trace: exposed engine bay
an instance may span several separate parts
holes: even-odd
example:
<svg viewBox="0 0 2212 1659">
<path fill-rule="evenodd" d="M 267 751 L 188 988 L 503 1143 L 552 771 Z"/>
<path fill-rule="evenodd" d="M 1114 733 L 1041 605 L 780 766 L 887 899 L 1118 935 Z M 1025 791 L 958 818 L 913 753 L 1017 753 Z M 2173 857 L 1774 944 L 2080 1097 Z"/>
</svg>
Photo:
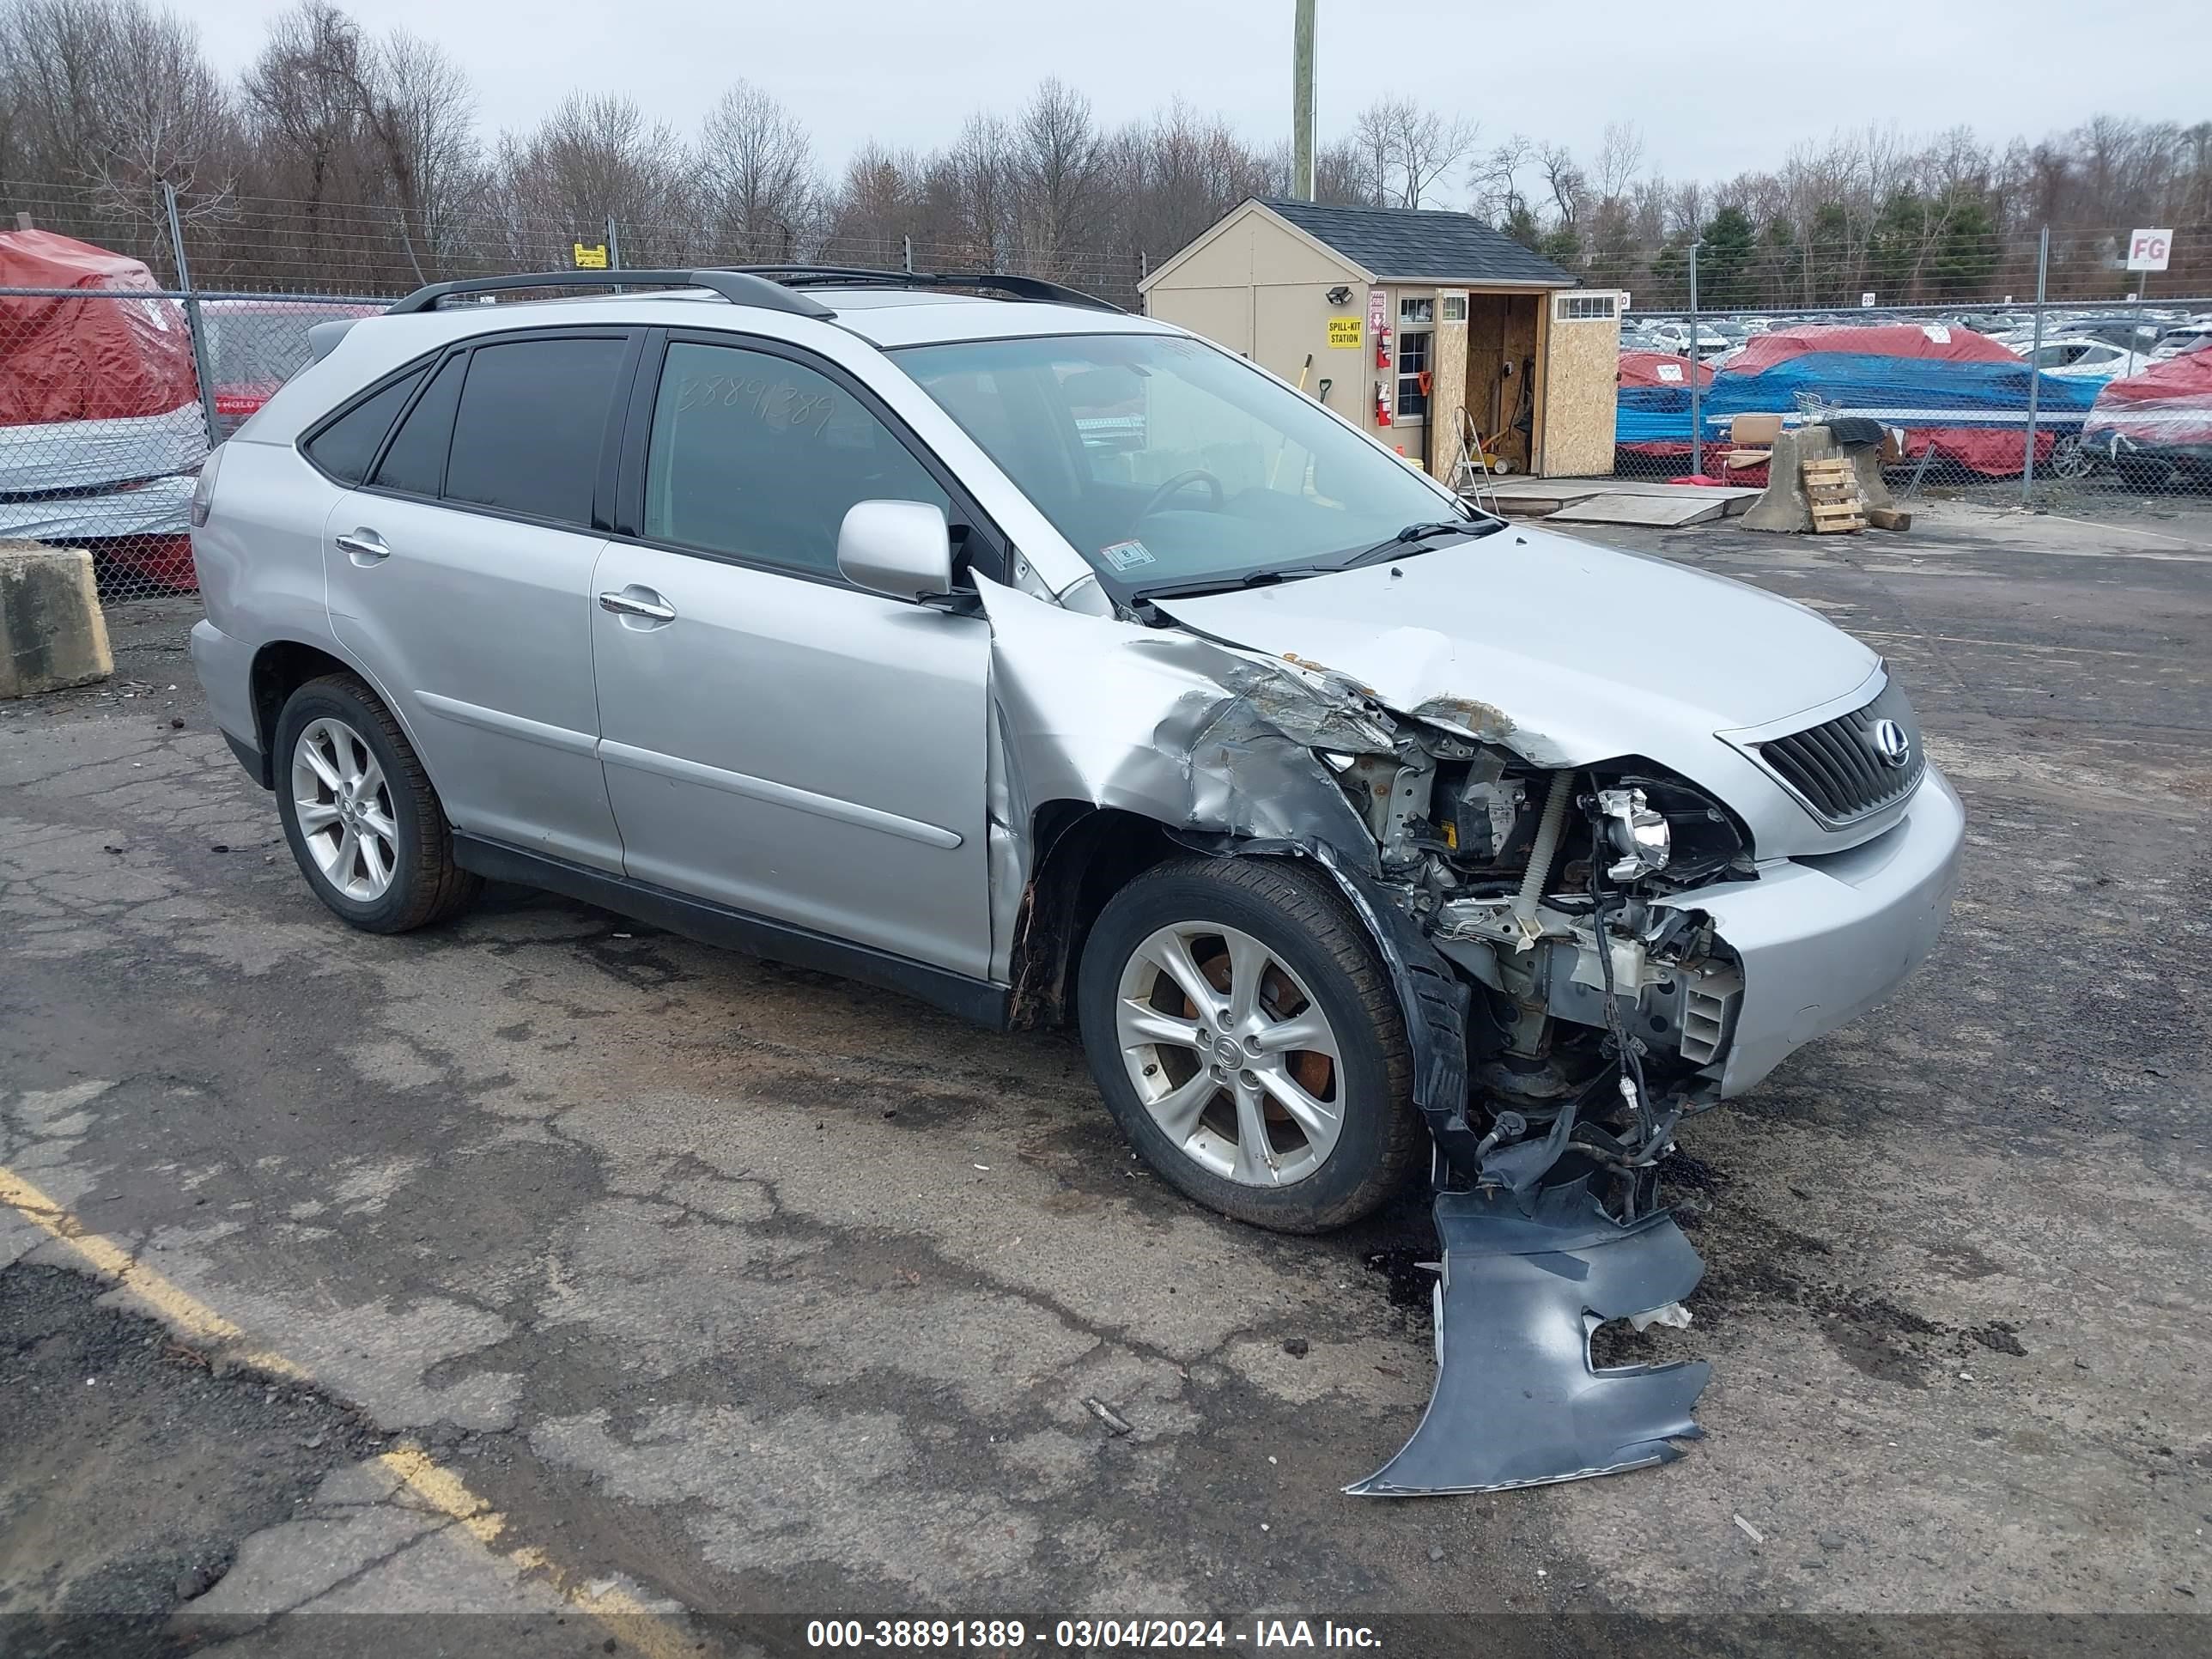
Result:
<svg viewBox="0 0 2212 1659">
<path fill-rule="evenodd" d="M 1565 1163 L 1592 1177 L 1612 1212 L 1628 1223 L 1649 1206 L 1650 1176 L 1682 1116 L 1712 1103 L 1742 977 L 1731 953 L 1693 909 L 1655 902 L 1715 880 L 1755 878 L 1747 834 L 1719 803 L 1647 763 L 1582 770 L 1540 769 L 1504 748 L 1412 720 L 1399 721 L 1388 753 L 1321 752 L 1376 841 L 1381 884 L 1443 957 L 1474 982 L 1468 1025 L 1471 1096 L 1479 1135 L 1462 1176 L 1519 1193 Z"/>
</svg>

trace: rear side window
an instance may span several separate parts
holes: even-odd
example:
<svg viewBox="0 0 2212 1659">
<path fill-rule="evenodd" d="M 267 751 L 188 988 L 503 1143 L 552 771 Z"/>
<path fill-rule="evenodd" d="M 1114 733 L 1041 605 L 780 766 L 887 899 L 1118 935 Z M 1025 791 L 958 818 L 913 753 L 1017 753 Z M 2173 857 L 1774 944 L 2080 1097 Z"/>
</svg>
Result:
<svg viewBox="0 0 2212 1659">
<path fill-rule="evenodd" d="M 514 341 L 480 346 L 471 353 L 456 414 L 443 493 L 447 499 L 579 526 L 590 526 L 595 479 L 617 382 L 628 348 L 622 338 L 573 337 Z"/>
<path fill-rule="evenodd" d="M 349 486 L 363 480 L 387 431 L 426 371 L 418 370 L 388 386 L 353 407 L 321 430 L 305 447 L 309 458 L 325 472 Z"/>
<path fill-rule="evenodd" d="M 441 489 L 447 453 L 466 368 L 465 353 L 449 357 L 434 375 L 422 396 L 406 414 L 378 466 L 374 481 L 378 488 L 435 497 Z"/>
</svg>

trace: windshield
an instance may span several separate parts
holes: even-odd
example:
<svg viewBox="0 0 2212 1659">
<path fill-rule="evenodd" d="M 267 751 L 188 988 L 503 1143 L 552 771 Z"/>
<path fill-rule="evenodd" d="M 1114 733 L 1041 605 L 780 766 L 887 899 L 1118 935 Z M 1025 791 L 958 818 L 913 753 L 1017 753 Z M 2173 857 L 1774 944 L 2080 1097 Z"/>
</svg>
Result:
<svg viewBox="0 0 2212 1659">
<path fill-rule="evenodd" d="M 981 341 L 901 349 L 892 357 L 989 455 L 1112 588 L 1125 592 L 1340 563 L 1414 525 L 1462 516 L 1411 468 L 1345 428 L 1307 397 L 1285 388 L 1231 355 L 1193 338 L 1150 335 L 1098 335 Z"/>
</svg>

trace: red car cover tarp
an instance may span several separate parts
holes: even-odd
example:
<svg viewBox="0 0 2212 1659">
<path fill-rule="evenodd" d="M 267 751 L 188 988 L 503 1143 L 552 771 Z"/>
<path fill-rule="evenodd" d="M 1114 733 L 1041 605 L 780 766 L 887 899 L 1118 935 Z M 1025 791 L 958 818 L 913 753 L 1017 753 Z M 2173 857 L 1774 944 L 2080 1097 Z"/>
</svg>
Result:
<svg viewBox="0 0 2212 1659">
<path fill-rule="evenodd" d="M 2023 360 L 1999 342 L 1960 326 L 1894 324 L 1860 325 L 1802 325 L 1771 330 L 1751 337 L 1727 365 L 1729 373 L 1754 374 L 1774 364 L 1808 353 L 1821 352 L 1952 362 L 1977 362 L 2017 365 Z"/>
<path fill-rule="evenodd" d="M 1656 386 L 1670 385 L 1686 387 L 1690 383 L 1691 360 L 1686 356 L 1665 352 L 1628 349 L 1619 353 L 1618 384 L 1622 386 Z M 1711 385 L 1714 373 L 1708 360 L 1696 363 L 1696 384 L 1701 387 Z M 1671 366 L 1675 372 L 1671 377 L 1660 374 L 1662 365 Z"/>
<path fill-rule="evenodd" d="M 2111 381 L 2101 389 L 2084 428 L 2084 441 L 2093 444 L 2116 431 L 2138 447 L 2158 449 L 2203 449 L 2212 454 L 2212 348 L 2205 348 L 2158 363 L 2136 375 Z"/>
<path fill-rule="evenodd" d="M 196 400 L 198 394 L 189 332 L 181 308 L 168 300 L 119 301 L 0 295 L 0 427 L 167 414 Z M 25 288 L 159 290 L 144 264 L 55 234 L 30 229 L 0 234 L 0 288 Z"/>
</svg>

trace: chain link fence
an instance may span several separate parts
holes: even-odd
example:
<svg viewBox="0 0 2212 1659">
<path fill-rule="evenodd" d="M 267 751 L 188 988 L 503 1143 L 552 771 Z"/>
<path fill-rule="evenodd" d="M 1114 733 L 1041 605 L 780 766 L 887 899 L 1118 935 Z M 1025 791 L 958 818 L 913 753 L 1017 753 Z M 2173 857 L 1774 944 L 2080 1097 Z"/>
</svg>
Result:
<svg viewBox="0 0 2212 1659">
<path fill-rule="evenodd" d="M 0 538 L 86 547 L 93 555 L 102 600 L 111 604 L 197 590 L 189 540 L 189 510 L 199 470 L 212 444 L 227 437 L 309 358 L 308 329 L 317 322 L 373 313 L 381 304 L 360 299 L 204 293 L 148 289 L 0 288 Z"/>
<path fill-rule="evenodd" d="M 2054 504 L 2098 517 L 2162 501 L 2212 501 L 2212 301 L 2161 300 L 2155 307 L 2125 303 L 1837 311 L 1636 314 L 1624 322 L 1616 416 L 1616 473 L 1655 480 L 1699 476 L 1763 488 L 1766 445 L 1778 429 L 1840 418 L 1868 419 L 1885 431 L 1885 465 L 1900 496 L 1959 495 L 1996 503 Z M 374 313 L 385 301 L 362 296 L 145 289 L 0 289 L 0 537 L 88 547 L 106 603 L 195 591 L 188 515 L 198 471 L 207 455 L 307 361 L 314 324 Z"/>
<path fill-rule="evenodd" d="M 1766 481 L 1765 450 L 1778 430 L 1841 419 L 1869 420 L 1882 429 L 1884 468 L 1900 495 L 1943 495 L 2116 514 L 2163 501 L 2212 503 L 2212 298 L 2124 302 L 1732 313 L 1642 313 L 1624 319 L 1618 380 L 1616 475 L 1656 480 L 1697 477 L 1762 488 Z"/>
</svg>

